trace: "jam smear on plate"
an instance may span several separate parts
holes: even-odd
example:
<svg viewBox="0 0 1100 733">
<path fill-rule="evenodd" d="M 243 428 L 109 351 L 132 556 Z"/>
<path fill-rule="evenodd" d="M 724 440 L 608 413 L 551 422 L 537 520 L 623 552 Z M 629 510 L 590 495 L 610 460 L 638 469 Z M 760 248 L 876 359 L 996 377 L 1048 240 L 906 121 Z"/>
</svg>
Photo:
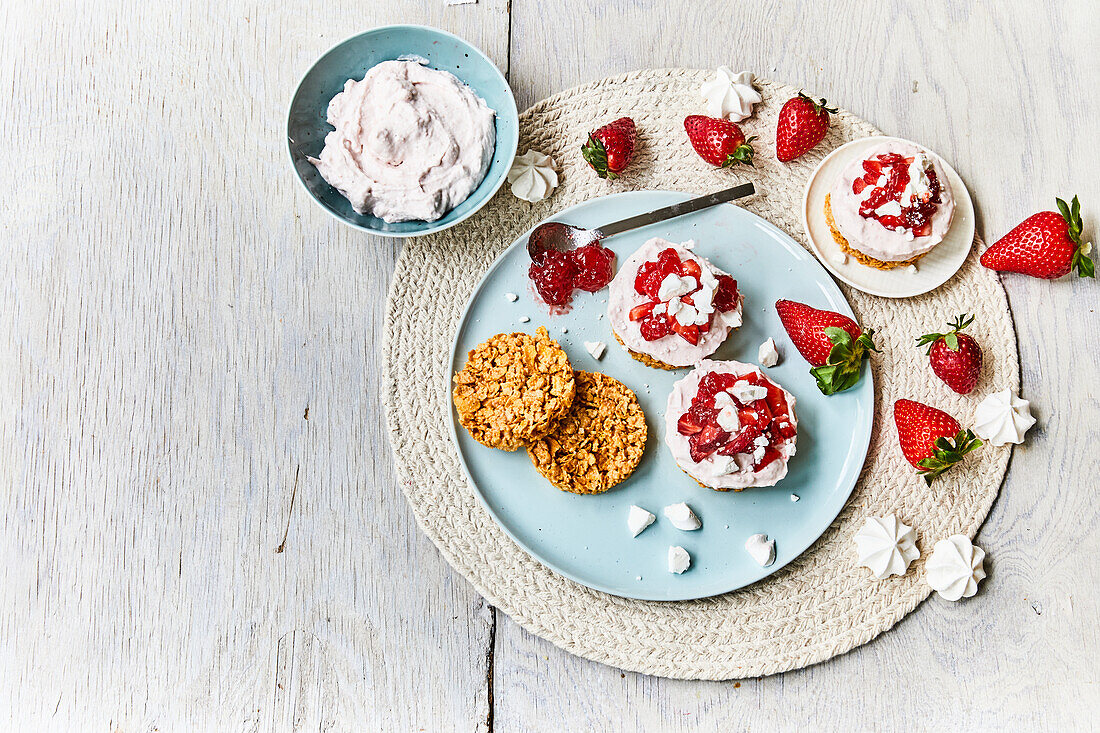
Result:
<svg viewBox="0 0 1100 733">
<path fill-rule="evenodd" d="M 931 232 L 931 219 L 941 202 L 940 195 L 942 188 L 934 167 L 929 164 L 925 171 L 929 184 L 919 192 L 919 199 L 903 203 L 900 198 L 910 182 L 909 167 L 915 159 L 896 153 L 885 153 L 863 161 L 864 175 L 853 182 L 853 193 L 859 195 L 869 188 L 871 193 L 860 203 L 859 212 L 862 217 L 874 219 L 887 228 L 893 230 L 900 228 L 911 231 L 914 236 L 928 236 Z M 882 214 L 876 213 L 879 208 L 891 202 L 897 202 L 901 212 Z"/>
<path fill-rule="evenodd" d="M 698 391 L 689 408 L 678 420 L 677 428 L 679 433 L 688 437 L 691 459 L 698 462 L 715 453 L 726 457 L 741 453 L 754 454 L 758 437 L 764 436 L 768 442 L 759 458 L 754 461 L 753 470 L 758 471 L 782 456 L 775 445 L 796 435 L 796 429 L 790 420 L 789 409 L 783 390 L 755 372 L 740 376 L 727 373 L 710 372 L 701 379 Z M 733 404 L 736 405 L 740 427 L 736 433 L 727 432 L 718 422 L 719 409 L 715 403 L 717 393 L 727 392 L 739 382 L 765 387 L 768 391 L 764 398 L 746 404 L 730 393 Z"/>
<path fill-rule="evenodd" d="M 614 252 L 603 247 L 596 241 L 565 250 L 553 248 L 533 239 L 528 242 L 528 251 L 532 260 L 528 273 L 540 297 L 549 305 L 561 307 L 570 304 L 574 289 L 595 292 L 609 284 L 614 275 Z"/>
<path fill-rule="evenodd" d="M 694 287 L 686 294 L 679 296 L 679 301 L 695 307 L 695 297 L 701 290 L 701 268 L 699 263 L 693 259 L 681 260 L 675 249 L 667 248 L 659 253 L 657 260 L 644 262 L 635 278 L 635 292 L 650 299 L 634 307 L 629 314 L 630 320 L 638 322 L 641 335 L 646 341 L 653 341 L 675 333 L 693 345 L 697 344 L 701 333 L 709 332 L 714 316 L 712 312 L 705 325 L 691 324 L 682 324 L 673 316 L 669 316 L 667 305 L 655 312 L 656 307 L 664 302 L 658 297 L 662 282 L 670 275 L 694 279 Z M 728 275 L 720 275 L 710 303 L 716 312 L 725 312 L 736 308 L 738 303 L 737 282 Z"/>
</svg>

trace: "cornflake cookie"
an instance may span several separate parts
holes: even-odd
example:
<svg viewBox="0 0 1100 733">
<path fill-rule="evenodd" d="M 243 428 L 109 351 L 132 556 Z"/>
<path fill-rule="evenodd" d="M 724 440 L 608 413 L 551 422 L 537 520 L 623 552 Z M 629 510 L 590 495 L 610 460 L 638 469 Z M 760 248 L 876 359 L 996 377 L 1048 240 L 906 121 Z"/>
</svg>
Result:
<svg viewBox="0 0 1100 733">
<path fill-rule="evenodd" d="M 603 374 L 579 371 L 575 373 L 576 395 L 569 411 L 546 436 L 530 445 L 527 450 L 536 469 L 557 488 L 577 494 L 592 494 L 604 492 L 629 477 L 636 468 L 644 451 L 647 435 L 645 416 L 634 393 L 620 382 Z"/>
<path fill-rule="evenodd" d="M 474 439 L 489 447 L 513 451 L 545 435 L 556 420 L 564 415 L 573 401 L 575 390 L 573 370 L 564 351 L 550 338 L 546 329 L 540 326 L 534 335 L 522 333 L 500 334 L 492 337 L 469 352 L 466 364 L 454 377 L 453 400 L 461 423 Z"/>
<path fill-rule="evenodd" d="M 824 208 L 825 219 L 834 240 L 841 250 L 854 258 L 863 265 L 881 270 L 889 270 L 916 264 L 925 254 L 921 254 L 906 260 L 886 262 L 875 259 L 852 247 L 848 241 L 839 230 L 836 224 L 831 207 L 831 195 L 826 193 Z"/>
</svg>

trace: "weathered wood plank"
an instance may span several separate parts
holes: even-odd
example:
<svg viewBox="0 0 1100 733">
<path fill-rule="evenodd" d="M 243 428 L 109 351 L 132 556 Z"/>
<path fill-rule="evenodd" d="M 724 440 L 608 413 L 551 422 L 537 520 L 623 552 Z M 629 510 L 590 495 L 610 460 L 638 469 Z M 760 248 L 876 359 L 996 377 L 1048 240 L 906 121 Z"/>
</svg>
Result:
<svg viewBox="0 0 1100 733">
<path fill-rule="evenodd" d="M 0 108 L 9 173 L 3 180 L 5 261 L 0 290 L 0 462 L 4 483 L 0 501 L 0 728 L 13 729 L 116 730 L 485 729 L 489 711 L 486 656 L 493 622 L 482 601 L 417 530 L 394 477 L 380 404 L 377 354 L 386 291 L 397 243 L 365 237 L 327 218 L 295 183 L 284 151 L 285 109 L 299 77 L 326 48 L 351 33 L 382 23 L 419 21 L 453 30 L 481 46 L 503 67 L 507 59 L 507 14 L 504 0 L 454 8 L 439 3 L 151 3 L 107 0 L 50 8 L 19 0 L 0 7 L 0 86 L 10 100 Z"/>
</svg>

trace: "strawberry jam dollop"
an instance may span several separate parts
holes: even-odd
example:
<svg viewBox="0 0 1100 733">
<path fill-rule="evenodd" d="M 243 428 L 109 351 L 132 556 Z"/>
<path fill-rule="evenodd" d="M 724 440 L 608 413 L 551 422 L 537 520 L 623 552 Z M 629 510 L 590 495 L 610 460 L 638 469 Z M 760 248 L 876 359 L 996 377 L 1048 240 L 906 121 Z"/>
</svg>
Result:
<svg viewBox="0 0 1100 733">
<path fill-rule="evenodd" d="M 698 390 L 688 410 L 679 417 L 677 431 L 688 438 L 691 459 L 697 463 L 716 453 L 725 456 L 748 453 L 753 459 L 753 472 L 758 471 L 781 457 L 778 446 L 796 435 L 796 429 L 790 418 L 790 410 L 783 390 L 766 378 L 754 371 L 742 376 L 719 372 L 710 372 L 701 379 Z M 763 398 L 748 402 L 740 400 L 732 390 L 739 383 L 767 388 Z M 719 416 L 725 406 L 737 413 L 737 429 L 734 433 L 723 428 L 731 423 Z"/>
<path fill-rule="evenodd" d="M 528 274 L 541 298 L 548 304 L 554 306 L 569 305 L 575 288 L 594 293 L 609 284 L 614 274 L 614 253 L 597 243 L 591 243 L 568 250 L 546 249 L 531 252 L 532 259 Z"/>
<path fill-rule="evenodd" d="M 656 260 L 643 263 L 636 275 L 634 285 L 635 292 L 645 297 L 644 301 L 630 310 L 629 319 L 638 323 L 641 336 L 648 341 L 654 341 L 674 333 L 693 345 L 698 344 L 701 334 L 709 331 L 716 312 L 726 312 L 736 308 L 739 300 L 736 280 L 725 274 L 718 275 L 712 289 L 704 287 L 705 277 L 700 263 L 691 258 L 681 259 L 674 248 L 666 248 L 659 253 Z M 676 295 L 662 299 L 662 286 L 670 276 L 674 276 Z"/>
<path fill-rule="evenodd" d="M 862 217 L 876 220 L 890 230 L 907 230 L 915 236 L 929 236 L 932 231 L 931 220 L 941 202 L 941 184 L 934 167 L 927 158 L 906 157 L 898 153 L 884 153 L 863 161 L 864 176 L 854 179 L 852 190 L 858 196 L 867 192 L 860 202 L 859 213 Z"/>
</svg>

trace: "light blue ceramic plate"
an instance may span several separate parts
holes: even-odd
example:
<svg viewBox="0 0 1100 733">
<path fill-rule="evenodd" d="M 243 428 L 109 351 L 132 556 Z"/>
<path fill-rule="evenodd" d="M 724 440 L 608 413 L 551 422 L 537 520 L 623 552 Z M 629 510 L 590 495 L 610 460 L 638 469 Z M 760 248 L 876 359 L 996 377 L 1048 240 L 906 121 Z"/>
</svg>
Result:
<svg viewBox="0 0 1100 733">
<path fill-rule="evenodd" d="M 456 335 L 451 368 L 460 369 L 469 350 L 493 334 L 547 327 L 566 351 L 575 369 L 604 372 L 634 389 L 646 414 L 650 436 L 641 465 L 631 478 L 602 495 L 580 496 L 556 490 L 535 471 L 524 451 L 510 453 L 486 448 L 470 438 L 452 413 L 452 429 L 463 465 L 485 507 L 505 531 L 532 556 L 559 573 L 592 588 L 621 596 L 651 600 L 687 600 L 729 592 L 768 576 L 803 553 L 834 520 L 851 493 L 867 453 L 873 418 L 873 385 L 869 371 L 855 389 L 827 398 L 819 393 L 805 363 L 786 336 L 773 307 L 777 299 L 790 298 L 851 315 L 850 308 L 834 282 L 810 254 L 774 225 L 734 205 L 724 205 L 608 239 L 620 263 L 649 237 L 660 236 L 674 241 L 697 240 L 697 251 L 734 276 L 745 296 L 745 325 L 731 335 L 714 357 L 756 363 L 758 346 L 770 336 L 777 342 L 783 360 L 766 373 L 796 396 L 799 421 L 798 450 L 787 477 L 774 487 L 722 493 L 701 487 L 678 468 L 662 439 L 664 410 L 671 387 L 687 370 L 668 372 L 644 366 L 625 353 L 614 340 L 605 315 L 607 292 L 577 294 L 571 312 L 551 316 L 536 299 L 527 277 L 526 233 L 493 264 L 475 291 Z M 617 194 L 582 203 L 556 215 L 553 219 L 591 228 L 683 200 L 687 194 L 655 191 Z M 685 500 L 702 519 L 702 530 L 683 533 L 662 517 L 662 507 Z M 776 540 L 775 564 L 763 569 L 745 552 L 745 540 L 754 533 L 765 533 Z M 629 505 L 637 504 L 658 516 L 658 521 L 634 539 L 626 528 Z M 666 570 L 669 545 L 681 545 L 692 555 L 692 567 L 680 576 Z M 606 341 L 605 358 L 596 362 L 584 348 L 584 341 Z M 518 302 L 508 302 L 507 292 L 519 294 Z"/>
<path fill-rule="evenodd" d="M 293 165 L 299 179 L 315 202 L 330 214 L 351 226 L 371 233 L 394 237 L 420 236 L 448 228 L 467 218 L 483 206 L 504 183 L 518 145 L 518 114 L 514 98 L 507 81 L 491 60 L 475 47 L 454 35 L 434 28 L 412 25 L 396 25 L 375 28 L 345 40 L 324 54 L 303 77 L 292 101 L 288 115 L 287 142 Z M 326 135 L 334 128 L 325 120 L 329 101 L 340 92 L 348 79 L 362 79 L 370 68 L 383 61 L 397 59 L 403 55 L 425 58 L 431 68 L 448 71 L 467 84 L 496 112 L 496 148 L 490 168 L 480 185 L 467 199 L 438 220 L 387 223 L 375 217 L 357 214 L 346 198 L 324 180 L 307 158 L 319 156 Z"/>
</svg>

